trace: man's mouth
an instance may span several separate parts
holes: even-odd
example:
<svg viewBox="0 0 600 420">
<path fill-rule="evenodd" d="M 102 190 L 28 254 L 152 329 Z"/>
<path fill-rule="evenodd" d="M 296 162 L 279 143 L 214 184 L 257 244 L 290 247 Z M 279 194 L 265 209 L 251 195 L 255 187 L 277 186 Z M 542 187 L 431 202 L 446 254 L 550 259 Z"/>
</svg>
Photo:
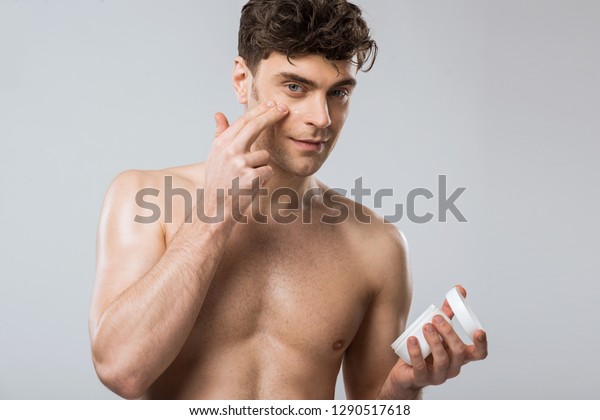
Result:
<svg viewBox="0 0 600 420">
<path fill-rule="evenodd" d="M 297 147 L 302 150 L 319 152 L 322 151 L 326 142 L 322 140 L 318 139 L 300 139 L 290 138 Z"/>
</svg>

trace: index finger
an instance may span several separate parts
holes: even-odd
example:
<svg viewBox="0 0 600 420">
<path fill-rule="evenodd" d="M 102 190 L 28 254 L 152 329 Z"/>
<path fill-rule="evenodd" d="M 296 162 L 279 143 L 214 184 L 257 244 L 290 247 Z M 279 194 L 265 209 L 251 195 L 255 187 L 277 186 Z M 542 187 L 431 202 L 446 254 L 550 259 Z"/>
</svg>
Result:
<svg viewBox="0 0 600 420">
<path fill-rule="evenodd" d="M 288 110 L 287 106 L 283 104 L 279 104 L 271 108 L 267 111 L 249 120 L 240 131 L 237 135 L 234 141 L 235 143 L 240 149 L 249 150 L 251 145 L 266 128 L 280 120 L 287 114 Z"/>
<path fill-rule="evenodd" d="M 248 123 L 255 118 L 259 116 L 272 110 L 276 105 L 274 101 L 270 100 L 258 105 L 246 112 L 238 118 L 227 128 L 226 132 L 231 141 L 233 140 Z"/>
</svg>

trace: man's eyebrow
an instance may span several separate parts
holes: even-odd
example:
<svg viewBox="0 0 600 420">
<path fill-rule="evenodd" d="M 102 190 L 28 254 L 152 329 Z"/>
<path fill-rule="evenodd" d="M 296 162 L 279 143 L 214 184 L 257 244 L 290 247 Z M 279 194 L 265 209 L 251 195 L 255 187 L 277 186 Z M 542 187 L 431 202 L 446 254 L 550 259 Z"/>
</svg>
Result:
<svg viewBox="0 0 600 420">
<path fill-rule="evenodd" d="M 276 75 L 278 78 L 284 80 L 290 80 L 299 82 L 311 88 L 317 87 L 317 83 L 314 81 L 306 78 L 297 74 L 290 72 L 282 72 Z M 356 86 L 357 82 L 355 78 L 349 77 L 335 83 L 332 87 L 347 86 Z"/>
</svg>

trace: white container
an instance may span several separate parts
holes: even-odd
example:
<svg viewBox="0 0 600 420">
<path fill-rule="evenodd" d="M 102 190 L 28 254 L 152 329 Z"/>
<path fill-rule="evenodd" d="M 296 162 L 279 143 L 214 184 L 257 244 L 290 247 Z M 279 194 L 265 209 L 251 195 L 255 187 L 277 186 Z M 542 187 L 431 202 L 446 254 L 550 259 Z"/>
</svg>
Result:
<svg viewBox="0 0 600 420">
<path fill-rule="evenodd" d="M 427 323 L 431 323 L 434 316 L 439 315 L 443 316 L 449 323 L 452 323 L 442 310 L 433 305 L 426 309 L 404 332 L 391 346 L 398 356 L 404 360 L 407 364 L 411 365 L 410 356 L 408 352 L 407 343 L 409 337 L 414 336 L 417 338 L 420 346 L 422 357 L 425 358 L 432 352 L 423 334 L 423 326 Z M 455 318 L 465 331 L 471 339 L 474 333 L 478 330 L 483 328 L 472 310 L 466 303 L 464 299 L 456 288 L 452 288 L 446 295 L 446 299 L 455 315 Z"/>
</svg>

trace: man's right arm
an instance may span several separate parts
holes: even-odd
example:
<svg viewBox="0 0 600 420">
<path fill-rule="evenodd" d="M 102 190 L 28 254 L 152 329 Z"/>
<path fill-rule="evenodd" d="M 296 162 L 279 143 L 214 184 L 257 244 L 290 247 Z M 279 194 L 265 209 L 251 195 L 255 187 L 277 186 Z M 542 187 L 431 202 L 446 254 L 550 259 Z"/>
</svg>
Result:
<svg viewBox="0 0 600 420">
<path fill-rule="evenodd" d="M 191 331 L 221 256 L 231 229 L 231 223 L 208 224 L 184 223 L 167 249 L 160 222 L 145 224 L 133 222 L 137 208 L 134 199 L 136 191 L 143 187 L 144 174 L 137 171 L 129 171 L 118 176 L 113 182 L 106 196 L 98 231 L 96 280 L 89 325 L 94 365 L 101 381 L 114 392 L 126 398 L 138 398 L 176 357 Z"/>
<path fill-rule="evenodd" d="M 141 171 L 129 171 L 119 175 L 112 183 L 105 197 L 98 230 L 96 279 L 90 314 L 89 325 L 93 361 L 100 380 L 111 390 L 126 398 L 139 398 L 174 360 L 186 341 L 195 323 L 235 223 L 230 216 L 232 204 L 230 198 L 225 205 L 225 220 L 220 223 L 205 224 L 193 217 L 192 223 L 183 223 L 168 247 L 165 243 L 164 226 L 159 222 L 146 224 L 133 221 L 139 210 L 135 202 L 136 192 L 152 184 L 151 174 Z M 222 114 L 217 115 L 218 132 L 206 165 L 205 189 L 208 203 L 207 210 L 216 209 L 215 193 L 218 188 L 228 188 L 234 178 L 239 177 L 241 188 L 250 188 L 253 178 L 268 179 L 273 173 L 268 165 L 269 157 L 266 151 L 250 151 L 250 146 L 265 127 L 281 119 L 288 111 L 262 105 L 247 113 L 230 126 Z M 252 198 L 248 197 L 240 206 L 241 211 L 250 204 Z"/>
</svg>

